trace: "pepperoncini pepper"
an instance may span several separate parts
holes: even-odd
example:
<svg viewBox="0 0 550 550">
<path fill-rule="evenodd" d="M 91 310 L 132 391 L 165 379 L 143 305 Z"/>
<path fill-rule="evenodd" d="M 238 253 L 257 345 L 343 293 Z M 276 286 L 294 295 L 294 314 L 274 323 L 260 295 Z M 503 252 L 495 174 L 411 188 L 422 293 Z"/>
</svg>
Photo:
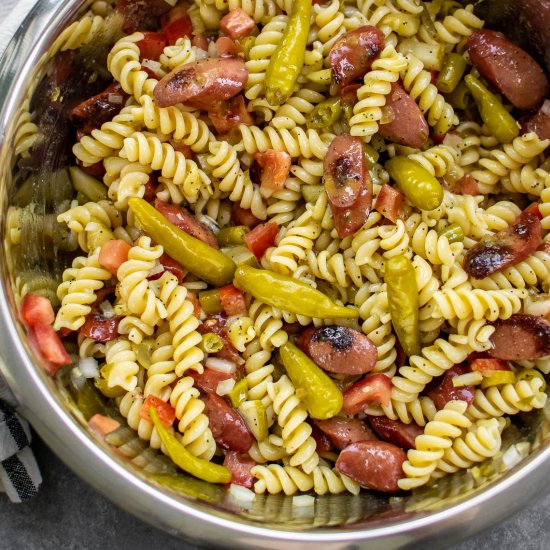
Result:
<svg viewBox="0 0 550 550">
<path fill-rule="evenodd" d="M 393 326 L 397 336 L 407 356 L 418 355 L 420 351 L 419 308 L 419 294 L 415 271 L 411 261 L 406 257 L 402 255 L 390 258 L 387 262 L 385 269 L 385 280 L 387 287 L 389 309 Z"/>
<path fill-rule="evenodd" d="M 232 477 L 231 472 L 225 467 L 194 456 L 178 441 L 174 435 L 163 426 L 153 406 L 149 410 L 150 416 L 169 457 L 173 462 L 183 470 L 199 479 L 213 483 L 229 483 Z"/>
<path fill-rule="evenodd" d="M 436 178 L 418 163 L 406 157 L 401 156 L 397 156 L 386 162 L 386 168 L 391 176 L 397 183 L 400 189 L 410 202 L 415 206 L 422 210 L 433 210 L 439 207 L 443 199 L 443 190 L 441 185 Z"/>
<path fill-rule="evenodd" d="M 245 265 L 239 265 L 235 272 L 234 286 L 251 294 L 266 304 L 294 313 L 311 317 L 332 318 L 343 318 L 358 317 L 358 311 L 334 303 L 324 294 L 305 283 L 288 276 L 274 273 L 266 270 L 253 268 Z"/>
<path fill-rule="evenodd" d="M 498 97 L 493 94 L 476 78 L 472 74 L 465 76 L 464 81 L 471 93 L 477 106 L 482 119 L 489 129 L 491 134 L 495 136 L 500 143 L 509 143 L 519 135 L 519 128 L 514 118 L 504 107 Z"/>
<path fill-rule="evenodd" d="M 450 245 L 451 244 L 456 242 L 460 242 L 464 241 L 464 232 L 461 226 L 455 223 L 456 224 L 452 224 L 438 232 L 438 237 L 446 237 Z"/>
<path fill-rule="evenodd" d="M 282 105 L 294 92 L 295 85 L 304 65 L 305 52 L 310 28 L 310 22 L 312 7 L 312 0 L 295 0 L 283 35 L 275 51 L 272 56 L 266 72 L 265 84 L 266 88 L 265 97 L 270 105 Z"/>
<path fill-rule="evenodd" d="M 304 353 L 291 343 L 287 342 L 280 349 L 280 355 L 286 371 L 296 389 L 296 394 L 303 402 L 312 418 L 321 420 L 331 418 L 340 412 L 343 404 L 343 397 L 341 392 L 329 376 Z"/>
<path fill-rule="evenodd" d="M 171 223 L 151 205 L 141 198 L 133 197 L 127 202 L 136 219 L 137 224 L 150 235 L 152 239 L 162 246 L 169 255 L 194 275 L 207 282 L 216 286 L 222 286 L 231 282 L 236 267 L 233 261 L 221 252 L 211 247 L 202 241 L 186 233 Z"/>
</svg>

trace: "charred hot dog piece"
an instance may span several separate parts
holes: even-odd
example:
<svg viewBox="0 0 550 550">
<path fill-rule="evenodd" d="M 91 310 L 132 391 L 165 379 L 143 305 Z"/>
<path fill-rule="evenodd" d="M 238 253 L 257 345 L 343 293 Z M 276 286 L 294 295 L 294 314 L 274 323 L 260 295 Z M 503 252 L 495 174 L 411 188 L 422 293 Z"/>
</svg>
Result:
<svg viewBox="0 0 550 550">
<path fill-rule="evenodd" d="M 323 327 L 308 329 L 301 336 L 299 340 L 299 347 L 320 367 L 326 371 L 346 375 L 360 375 L 370 372 L 375 366 L 377 359 L 377 349 L 367 336 L 360 332 L 351 328 L 333 325 L 328 325 Z"/>
<path fill-rule="evenodd" d="M 379 132 L 381 136 L 394 142 L 406 146 L 416 148 L 420 148 L 426 143 L 429 133 L 429 127 L 423 114 L 416 102 L 410 97 L 400 84 L 396 82 L 392 84 L 391 92 L 386 97 L 386 103 L 384 110 L 389 122 L 381 123 L 379 127 Z"/>
<path fill-rule="evenodd" d="M 385 416 L 368 416 L 369 423 L 380 438 L 405 449 L 415 449 L 415 438 L 419 435 L 423 433 L 423 429 L 415 423 L 405 424 L 397 420 L 393 420 Z"/>
<path fill-rule="evenodd" d="M 542 227 L 540 221 L 540 214 L 536 205 L 531 205 L 519 215 L 512 225 L 493 236 L 480 242 L 470 249 L 466 255 L 464 262 L 464 268 L 468 274 L 477 279 L 482 279 L 494 273 L 521 262 L 536 251 L 541 242 Z"/>
<path fill-rule="evenodd" d="M 222 58 L 207 58 L 174 70 L 161 79 L 154 90 L 154 99 L 159 107 L 166 107 L 181 103 L 194 108 L 208 110 L 217 102 L 229 99 L 239 93 L 244 87 L 248 79 L 248 72 L 242 59 L 237 57 L 224 57 Z"/>
<path fill-rule="evenodd" d="M 542 317 L 525 314 L 514 314 L 507 320 L 498 320 L 495 324 L 496 329 L 490 339 L 494 347 L 487 352 L 494 358 L 517 361 L 522 360 L 533 360 L 550 354 L 550 323 Z"/>
<path fill-rule="evenodd" d="M 535 132 L 541 140 L 550 139 L 550 100 L 545 100 L 539 110 L 529 118 L 522 123 L 522 132 L 524 133 Z"/>
<path fill-rule="evenodd" d="M 336 228 L 340 239 L 352 234 L 363 225 L 370 211 L 372 203 L 372 182 L 366 166 L 362 145 L 360 138 L 344 134 L 336 137 L 331 143 L 324 160 L 323 183 L 330 202 Z"/>
<path fill-rule="evenodd" d="M 154 206 L 162 215 L 166 217 L 168 221 L 190 235 L 204 242 L 210 246 L 217 249 L 219 248 L 216 236 L 211 229 L 204 224 L 200 222 L 184 208 L 177 205 L 169 204 L 155 198 Z"/>
<path fill-rule="evenodd" d="M 503 94 L 516 107 L 523 110 L 537 108 L 546 97 L 548 90 L 548 81 L 542 69 L 530 55 L 499 32 L 483 29 L 474 32 L 468 39 L 468 49 L 472 62 L 481 74 L 485 78 Z"/>
<path fill-rule="evenodd" d="M 384 35 L 381 30 L 373 26 L 368 25 L 356 29 L 345 34 L 335 42 L 330 51 L 328 56 L 331 67 L 334 80 L 338 86 L 342 87 L 347 85 L 364 76 L 370 69 L 372 64 L 384 47 L 385 42 Z"/>
<path fill-rule="evenodd" d="M 243 453 L 247 452 L 253 444 L 254 439 L 247 427 L 244 421 L 237 411 L 230 406 L 223 398 L 212 392 L 208 391 L 203 395 L 203 400 L 206 406 L 206 413 L 209 419 L 209 425 L 216 443 L 223 449 Z"/>
<path fill-rule="evenodd" d="M 341 450 L 347 447 L 348 445 L 362 441 L 374 441 L 378 439 L 367 424 L 358 419 L 337 418 L 335 417 L 330 419 L 320 421 L 316 421 L 316 424 L 329 439 L 335 447 Z"/>
<path fill-rule="evenodd" d="M 349 445 L 341 452 L 336 463 L 337 470 L 351 478 L 365 488 L 383 492 L 394 493 L 399 491 L 397 481 L 404 476 L 401 466 L 406 459 L 406 453 L 398 447 L 389 443 L 380 441 L 363 441 Z"/>
</svg>

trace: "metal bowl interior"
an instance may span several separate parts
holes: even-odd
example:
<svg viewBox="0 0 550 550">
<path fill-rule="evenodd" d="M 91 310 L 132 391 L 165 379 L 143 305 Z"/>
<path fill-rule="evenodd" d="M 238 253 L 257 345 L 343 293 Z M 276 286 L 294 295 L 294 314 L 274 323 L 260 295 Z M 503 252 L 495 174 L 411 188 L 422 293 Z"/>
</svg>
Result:
<svg viewBox="0 0 550 550">
<path fill-rule="evenodd" d="M 53 208 L 73 192 L 64 167 L 69 163 L 68 131 L 59 111 L 40 109 L 44 94 L 58 94 L 60 104 L 76 90 L 86 90 L 89 67 L 98 67 L 106 52 L 101 44 L 73 52 L 64 85 L 55 90 L 43 85 L 58 59 L 70 53 L 59 51 L 58 35 L 84 10 L 86 1 L 40 0 L 14 37 L 0 62 L 0 205 L 3 245 L 0 256 L 2 294 L 0 304 L 0 367 L 17 396 L 22 414 L 27 416 L 41 436 L 72 469 L 118 505 L 167 532 L 210 545 L 273 548 L 284 544 L 289 548 L 303 548 L 322 543 L 325 548 L 356 548 L 375 542 L 382 549 L 431 543 L 435 548 L 465 538 L 518 510 L 538 497 L 550 472 L 550 408 L 517 418 L 515 426 L 507 430 L 504 447 L 528 441 L 530 452 L 516 466 L 505 470 L 500 460 L 480 466 L 474 473 L 466 472 L 442 479 L 436 486 L 420 490 L 409 496 L 385 497 L 366 493 L 356 497 L 341 495 L 317 497 L 313 507 L 294 508 L 291 497 L 259 496 L 250 503 L 235 501 L 225 489 L 186 477 L 178 492 L 163 486 L 161 478 L 152 477 L 119 457 L 109 446 L 93 437 L 68 388 L 66 377 L 49 378 L 29 348 L 17 314 L 17 300 L 24 286 L 55 294 L 55 284 L 71 257 L 56 223 Z M 30 157 L 21 157 L 35 121 L 42 131 Z"/>
</svg>

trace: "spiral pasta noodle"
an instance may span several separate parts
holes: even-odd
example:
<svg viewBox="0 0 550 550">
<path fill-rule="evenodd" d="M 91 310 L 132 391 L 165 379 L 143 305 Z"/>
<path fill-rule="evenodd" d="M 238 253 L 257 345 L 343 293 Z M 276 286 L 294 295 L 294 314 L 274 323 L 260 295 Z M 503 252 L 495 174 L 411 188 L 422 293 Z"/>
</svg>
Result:
<svg viewBox="0 0 550 550">
<path fill-rule="evenodd" d="M 106 343 L 105 348 L 105 358 L 108 374 L 106 378 L 109 388 L 120 387 L 127 391 L 131 391 L 135 389 L 137 385 L 137 375 L 139 371 L 136 355 L 132 348 L 131 342 L 123 337 L 121 337 Z"/>
<path fill-rule="evenodd" d="M 439 461 L 443 457 L 445 450 L 451 446 L 454 440 L 460 436 L 463 428 L 469 428 L 472 423 L 464 414 L 467 408 L 467 403 L 463 401 L 449 401 L 443 409 L 437 412 L 433 420 L 427 423 L 422 434 L 415 439 L 415 448 L 407 451 L 407 459 L 403 464 L 403 471 L 406 476 L 398 481 L 398 486 L 404 490 L 418 487 L 427 483 L 435 470 Z"/>
<path fill-rule="evenodd" d="M 91 306 L 96 300 L 95 292 L 103 287 L 106 281 L 110 280 L 112 276 L 110 272 L 102 268 L 99 263 L 99 249 L 88 257 L 78 257 L 73 260 L 72 267 L 65 270 L 63 274 L 63 282 L 58 286 L 57 295 L 62 305 L 57 313 L 54 324 L 54 329 L 58 330 L 64 327 L 75 331 L 84 324 L 86 316 L 91 312 Z"/>
<path fill-rule="evenodd" d="M 316 451 L 316 444 L 311 435 L 312 429 L 305 421 L 308 415 L 305 408 L 296 395 L 295 388 L 287 376 L 283 375 L 278 381 L 268 386 L 268 392 L 273 402 L 274 411 L 278 416 L 277 420 L 282 429 L 282 437 L 285 448 L 290 457 L 289 466 L 300 466 L 304 472 L 311 473 L 319 462 L 319 457 Z"/>
</svg>

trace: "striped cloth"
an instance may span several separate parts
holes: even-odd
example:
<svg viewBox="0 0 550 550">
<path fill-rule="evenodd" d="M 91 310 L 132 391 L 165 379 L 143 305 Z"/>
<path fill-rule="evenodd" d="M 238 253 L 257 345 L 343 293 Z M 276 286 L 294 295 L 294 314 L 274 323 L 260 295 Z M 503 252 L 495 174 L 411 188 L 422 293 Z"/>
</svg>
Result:
<svg viewBox="0 0 550 550">
<path fill-rule="evenodd" d="M 28 423 L 17 414 L 12 406 L 15 401 L 6 383 L 0 374 L 0 490 L 4 491 L 12 502 L 21 502 L 35 496 L 42 481 L 41 475 L 34 456 L 30 448 L 31 433 Z"/>
</svg>

